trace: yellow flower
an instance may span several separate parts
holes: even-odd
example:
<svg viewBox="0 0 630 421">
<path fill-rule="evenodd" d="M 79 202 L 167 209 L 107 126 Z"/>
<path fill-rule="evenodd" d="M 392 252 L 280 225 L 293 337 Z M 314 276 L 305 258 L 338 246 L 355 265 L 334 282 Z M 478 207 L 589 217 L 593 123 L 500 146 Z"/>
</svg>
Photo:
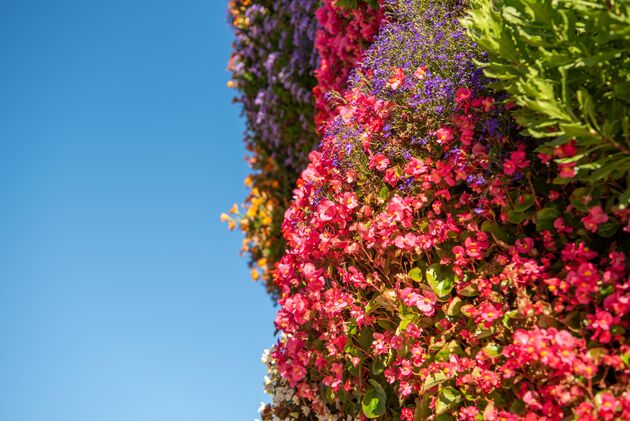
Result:
<svg viewBox="0 0 630 421">
<path fill-rule="evenodd" d="M 225 213 L 221 213 L 220 218 L 221 221 L 224 222 L 232 220 L 232 218 L 228 215 Z"/>
<path fill-rule="evenodd" d="M 231 208 L 229 212 L 232 214 L 238 214 L 238 206 L 235 202 Z"/>
</svg>

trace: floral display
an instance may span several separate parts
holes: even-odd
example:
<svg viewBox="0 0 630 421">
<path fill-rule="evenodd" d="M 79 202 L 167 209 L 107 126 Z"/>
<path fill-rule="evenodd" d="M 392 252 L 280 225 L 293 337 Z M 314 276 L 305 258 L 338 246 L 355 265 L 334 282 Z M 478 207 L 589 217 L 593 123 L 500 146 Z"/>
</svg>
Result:
<svg viewBox="0 0 630 421">
<path fill-rule="evenodd" d="M 332 92 L 344 92 L 349 74 L 360 60 L 365 49 L 371 44 L 379 29 L 383 16 L 382 10 L 377 3 L 360 2 L 351 7 L 340 5 L 338 1 L 332 0 L 323 0 L 322 6 L 317 10 L 316 14 L 319 25 L 315 41 L 315 46 L 318 52 L 320 60 L 319 66 L 316 70 L 317 85 L 314 89 L 316 108 L 315 124 L 319 129 L 330 119 L 336 108 L 334 103 L 327 97 Z"/>
<path fill-rule="evenodd" d="M 252 191 L 243 216 L 235 206 L 223 219 L 244 229 L 254 277 L 263 276 L 280 307 L 275 320 L 280 339 L 262 358 L 269 370 L 264 384 L 273 401 L 259 410 L 264 421 L 295 420 L 623 420 L 630 419 L 630 222 L 627 168 L 627 86 L 630 75 L 626 51 L 630 10 L 622 1 L 514 0 L 385 0 L 381 2 L 352 0 L 292 1 L 239 0 L 230 4 L 237 35 L 232 70 L 248 124 L 247 141 L 255 174 L 246 180 Z"/>
<path fill-rule="evenodd" d="M 327 96 L 329 92 L 344 90 L 349 73 L 378 30 L 382 15 L 377 3 L 361 1 L 354 4 L 339 4 L 330 0 L 325 0 L 322 5 L 316 0 L 282 1 L 241 0 L 230 2 L 230 11 L 236 34 L 235 51 L 230 63 L 233 79 L 229 84 L 241 91 L 237 101 L 242 104 L 247 123 L 246 144 L 251 154 L 249 161 L 254 172 L 244 181 L 251 192 L 241 213 L 236 205 L 221 218 L 233 229 L 238 225 L 245 235 L 242 252 L 249 254 L 252 278 L 263 280 L 274 298 L 277 292 L 268 271 L 284 252 L 285 243 L 280 229 L 284 213 L 289 204 L 292 189 L 299 174 L 306 165 L 309 152 L 316 146 L 315 128 L 328 118 L 333 105 Z"/>
<path fill-rule="evenodd" d="M 235 0 L 230 3 L 230 12 L 235 33 L 234 53 L 230 61 L 232 80 L 228 83 L 240 91 L 236 101 L 241 104 L 247 124 L 245 142 L 250 153 L 249 162 L 254 171 L 245 181 L 251 192 L 241 213 L 233 207 L 233 216 L 225 214 L 221 217 L 234 227 L 238 224 L 245 235 L 243 251 L 249 253 L 253 279 L 270 279 L 267 269 L 284 253 L 284 243 L 280 230 L 284 211 L 288 205 L 293 184 L 306 164 L 308 153 L 317 143 L 314 124 L 314 102 L 312 91 L 316 83 L 314 71 L 318 63 L 314 43 L 317 27 L 315 12 L 320 3 L 316 0 Z M 267 283 L 269 291 L 273 294 L 273 286 Z"/>
<path fill-rule="evenodd" d="M 523 134 L 509 111 L 514 105 L 506 94 L 493 90 L 476 63 L 486 59 L 459 22 L 467 12 L 465 1 L 450 0 L 445 2 L 388 0 L 389 18 L 353 76 L 318 148 L 298 180 L 282 227 L 288 250 L 273 271 L 281 307 L 274 322 L 283 335 L 268 357 L 272 381 L 284 396 L 262 410 L 263 419 L 430 419 L 495 420 L 630 419 L 630 281 L 626 256 L 630 245 L 630 211 L 615 200 L 617 190 L 573 180 L 569 171 L 551 160 L 576 157 L 575 142 L 560 143 L 547 153 L 536 151 L 537 143 Z M 567 179 L 562 185 L 552 183 L 559 178 Z"/>
</svg>

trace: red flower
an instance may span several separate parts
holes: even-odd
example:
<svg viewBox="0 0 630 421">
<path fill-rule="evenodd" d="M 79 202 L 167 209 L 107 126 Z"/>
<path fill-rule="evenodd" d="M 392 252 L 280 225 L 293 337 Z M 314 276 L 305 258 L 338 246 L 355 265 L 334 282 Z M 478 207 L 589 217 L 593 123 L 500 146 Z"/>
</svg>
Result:
<svg viewBox="0 0 630 421">
<path fill-rule="evenodd" d="M 472 95 L 472 90 L 468 88 L 459 88 L 456 92 L 456 97 L 455 99 L 457 103 L 459 103 L 468 100 Z"/>
<path fill-rule="evenodd" d="M 400 68 L 393 68 L 394 74 L 388 81 L 386 85 L 388 87 L 392 89 L 392 90 L 396 90 L 401 87 L 404 82 L 405 78 L 403 70 Z"/>
<path fill-rule="evenodd" d="M 608 221 L 609 219 L 608 215 L 603 211 L 602 207 L 598 205 L 594 207 L 589 210 L 589 214 L 581 219 L 586 229 L 592 232 L 597 232 L 599 225 L 600 225 Z"/>
<path fill-rule="evenodd" d="M 419 80 L 423 80 L 426 76 L 427 68 L 426 66 L 419 66 L 414 72 L 414 77 Z"/>
<path fill-rule="evenodd" d="M 390 162 L 388 158 L 384 155 L 380 153 L 378 153 L 372 157 L 369 163 L 369 168 L 371 169 L 375 169 L 379 171 L 384 171 L 389 166 Z"/>
<path fill-rule="evenodd" d="M 447 127 L 443 127 L 441 128 L 435 132 L 435 136 L 437 137 L 437 143 L 440 144 L 448 144 L 453 138 L 453 130 Z"/>
</svg>

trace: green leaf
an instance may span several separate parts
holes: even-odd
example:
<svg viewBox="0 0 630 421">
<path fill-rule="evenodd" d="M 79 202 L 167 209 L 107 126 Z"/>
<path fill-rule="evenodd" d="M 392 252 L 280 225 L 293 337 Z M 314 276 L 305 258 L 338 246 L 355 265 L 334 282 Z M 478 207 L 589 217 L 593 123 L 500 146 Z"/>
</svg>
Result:
<svg viewBox="0 0 630 421">
<path fill-rule="evenodd" d="M 463 352 L 461 347 L 457 341 L 453 340 L 445 345 L 435 356 L 435 361 L 446 361 L 453 355 L 461 355 Z"/>
<path fill-rule="evenodd" d="M 426 379 L 422 387 L 422 392 L 425 392 L 429 390 L 438 385 L 449 378 L 442 372 L 438 372 L 436 373 L 430 374 Z"/>
<path fill-rule="evenodd" d="M 456 316 L 460 314 L 462 305 L 463 305 L 463 301 L 458 297 L 454 297 L 451 301 L 447 309 L 446 315 L 453 317 Z"/>
<path fill-rule="evenodd" d="M 426 269 L 426 278 L 428 283 L 434 292 L 439 298 L 443 298 L 449 295 L 455 284 L 456 277 L 452 271 L 452 269 L 446 266 L 438 264 L 433 264 Z"/>
<path fill-rule="evenodd" d="M 481 230 L 484 232 L 492 234 L 495 239 L 504 243 L 509 243 L 510 241 L 509 236 L 503 229 L 500 225 L 494 222 L 489 221 L 485 221 L 482 223 Z"/>
<path fill-rule="evenodd" d="M 430 407 L 430 396 L 425 394 L 420 398 L 416 398 L 416 409 L 414 415 L 414 421 L 422 421 L 428 419 L 432 415 L 432 411 Z"/>
<path fill-rule="evenodd" d="M 422 280 L 422 270 L 418 268 L 414 268 L 409 271 L 408 276 L 412 278 L 414 281 L 419 282 Z"/>
<path fill-rule="evenodd" d="M 512 210 L 508 211 L 508 221 L 513 224 L 517 225 L 522 223 L 526 218 L 527 220 L 527 214 L 524 213 L 520 211 L 515 210 Z"/>
<path fill-rule="evenodd" d="M 377 381 L 370 379 L 369 381 L 373 388 L 369 389 L 363 397 L 361 405 L 362 405 L 363 414 L 369 418 L 376 418 L 385 414 L 386 410 L 386 394 L 383 388 Z"/>
<path fill-rule="evenodd" d="M 498 344 L 490 342 L 492 343 L 489 343 L 482 349 L 484 353 L 488 356 L 493 358 L 499 356 L 501 351 L 501 347 Z"/>
<path fill-rule="evenodd" d="M 387 186 L 384 186 L 380 189 L 379 194 L 379 198 L 385 201 L 389 195 L 389 190 Z"/>
<path fill-rule="evenodd" d="M 373 341 L 373 334 L 374 332 L 372 328 L 368 327 L 364 327 L 360 332 L 357 339 L 358 343 L 362 349 L 366 350 L 369 349 Z"/>
<path fill-rule="evenodd" d="M 474 297 L 479 295 L 479 292 L 476 286 L 472 284 L 471 284 L 463 288 L 458 290 L 458 294 L 462 296 L 469 297 Z"/>
<path fill-rule="evenodd" d="M 530 194 L 522 194 L 518 196 L 514 202 L 514 210 L 521 212 L 522 212 L 528 209 L 534 204 L 535 200 L 535 196 Z"/>
<path fill-rule="evenodd" d="M 614 236 L 617 231 L 619 227 L 618 221 L 614 220 L 609 222 L 608 222 L 601 225 L 598 230 L 598 234 L 602 237 L 607 238 Z"/>
<path fill-rule="evenodd" d="M 561 212 L 554 208 L 544 208 L 537 212 L 536 217 L 536 225 L 537 231 L 549 230 L 553 228 L 553 223 L 557 218 L 561 216 Z"/>
<path fill-rule="evenodd" d="M 375 358 L 375 359 L 372 365 L 371 370 L 374 375 L 377 375 L 383 372 L 385 368 L 385 363 L 384 358 L 381 354 Z"/>
<path fill-rule="evenodd" d="M 589 188 L 581 187 L 573 191 L 570 197 L 570 201 L 573 206 L 577 209 L 583 211 L 588 211 L 597 201 L 597 199 L 593 198 L 591 194 L 591 190 Z"/>
<path fill-rule="evenodd" d="M 462 400 L 462 395 L 456 388 L 450 387 L 443 387 L 440 392 L 437 399 L 436 404 L 436 414 L 439 415 L 443 414 L 450 410 L 454 409 Z"/>
<path fill-rule="evenodd" d="M 336 5 L 342 8 L 350 9 L 355 8 L 358 6 L 357 0 L 337 0 L 336 3 Z"/>
<path fill-rule="evenodd" d="M 394 300 L 396 299 L 396 295 L 395 291 L 391 289 L 387 289 L 381 293 L 371 299 L 368 303 L 365 310 L 366 315 L 370 314 L 377 309 L 382 308 L 388 309 L 394 312 L 395 308 Z"/>
</svg>

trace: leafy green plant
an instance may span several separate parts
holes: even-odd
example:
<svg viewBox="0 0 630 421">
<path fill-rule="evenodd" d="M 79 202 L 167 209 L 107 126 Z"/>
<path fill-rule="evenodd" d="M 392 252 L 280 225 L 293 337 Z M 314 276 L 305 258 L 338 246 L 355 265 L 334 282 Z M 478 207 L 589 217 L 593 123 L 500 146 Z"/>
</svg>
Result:
<svg viewBox="0 0 630 421">
<path fill-rule="evenodd" d="M 518 121 L 524 128 L 524 133 L 542 141 L 537 151 L 556 158 L 556 163 L 568 170 L 564 177 L 557 178 L 555 182 L 561 184 L 577 179 L 588 184 L 603 185 L 605 181 L 616 194 L 619 206 L 626 207 L 630 199 L 630 191 L 627 187 L 630 167 L 630 41 L 630 2 L 625 0 L 471 0 L 471 9 L 464 23 L 470 35 L 488 55 L 486 62 L 480 63 L 487 76 L 496 79 L 495 87 L 508 92 L 518 108 L 513 111 Z M 558 152 L 560 146 L 574 141 L 576 151 L 568 156 Z"/>
</svg>

